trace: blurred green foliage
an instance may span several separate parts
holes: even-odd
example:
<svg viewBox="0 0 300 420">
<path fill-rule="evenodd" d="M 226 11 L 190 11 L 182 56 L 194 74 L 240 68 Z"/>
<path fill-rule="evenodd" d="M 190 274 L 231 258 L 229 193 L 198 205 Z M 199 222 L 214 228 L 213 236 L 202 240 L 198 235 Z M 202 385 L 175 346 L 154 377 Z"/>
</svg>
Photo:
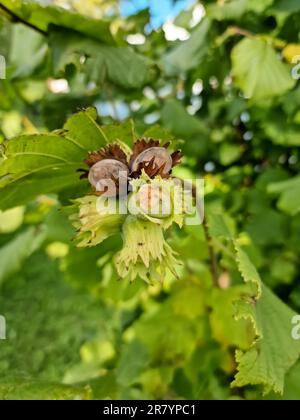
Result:
<svg viewBox="0 0 300 420">
<path fill-rule="evenodd" d="M 149 25 L 149 12 L 145 10 L 125 19 L 119 16 L 115 1 L 72 1 L 72 12 L 50 5 L 42 7 L 37 2 L 2 0 L 0 4 L 0 52 L 7 60 L 6 79 L 0 82 L 0 312 L 7 319 L 7 341 L 0 341 L 0 399 L 137 399 L 142 398 L 231 399 L 300 399 L 300 342 L 291 338 L 292 316 L 300 311 L 299 264 L 300 248 L 299 107 L 300 5 L 298 1 L 264 0 L 233 0 L 197 2 L 175 19 L 174 24 L 153 31 Z M 148 286 L 140 280 L 131 285 L 119 281 L 111 260 L 120 246 L 118 238 L 112 237 L 94 249 L 77 249 L 72 243 L 73 231 L 61 208 L 88 191 L 76 172 L 88 151 L 102 146 L 107 138 L 121 137 L 127 144 L 142 134 L 160 138 L 174 137 L 184 152 L 183 164 L 176 169 L 176 175 L 185 178 L 204 177 L 207 225 L 217 264 L 217 288 L 212 282 L 210 249 L 202 226 L 189 226 L 169 232 L 169 240 L 185 262 L 179 280 L 167 276 L 163 286 Z M 188 35 L 186 41 L 168 39 L 183 31 Z M 96 107 L 99 117 L 93 108 L 72 116 L 76 112 L 91 106 Z M 34 157 L 25 152 L 39 152 Z"/>
</svg>

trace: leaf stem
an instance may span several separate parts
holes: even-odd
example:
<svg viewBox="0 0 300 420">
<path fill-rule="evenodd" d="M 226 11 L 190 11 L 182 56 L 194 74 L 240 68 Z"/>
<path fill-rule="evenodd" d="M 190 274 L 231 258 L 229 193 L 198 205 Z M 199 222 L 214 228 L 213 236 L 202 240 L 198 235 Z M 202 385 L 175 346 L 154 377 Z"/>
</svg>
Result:
<svg viewBox="0 0 300 420">
<path fill-rule="evenodd" d="M 252 39 L 257 39 L 264 40 L 269 43 L 273 45 L 275 48 L 279 49 L 283 49 L 287 44 L 287 42 L 280 39 L 275 38 L 268 35 L 260 34 L 255 34 L 243 28 L 241 28 L 237 26 L 230 26 L 219 36 L 218 36 L 215 42 L 218 47 L 224 43 L 229 38 L 235 36 L 241 36 Z"/>
<path fill-rule="evenodd" d="M 256 36 L 255 35 L 247 30 L 244 29 L 236 26 L 229 26 L 225 31 L 225 32 L 216 38 L 216 45 L 219 46 L 223 44 L 230 37 L 238 35 L 250 38 L 254 38 Z"/>
</svg>

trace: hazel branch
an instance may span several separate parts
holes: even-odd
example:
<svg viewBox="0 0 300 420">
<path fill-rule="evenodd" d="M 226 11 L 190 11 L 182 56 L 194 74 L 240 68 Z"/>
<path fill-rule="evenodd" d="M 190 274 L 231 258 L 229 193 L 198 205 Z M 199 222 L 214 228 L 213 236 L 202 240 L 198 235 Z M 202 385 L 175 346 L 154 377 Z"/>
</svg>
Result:
<svg viewBox="0 0 300 420">
<path fill-rule="evenodd" d="M 30 28 L 36 31 L 42 35 L 45 36 L 47 36 L 47 32 L 41 29 L 29 22 L 19 16 L 13 12 L 8 8 L 5 6 L 1 4 L 0 5 L 0 12 L 1 10 L 5 13 L 4 14 L 8 16 L 12 22 L 19 23 L 21 23 Z"/>
</svg>

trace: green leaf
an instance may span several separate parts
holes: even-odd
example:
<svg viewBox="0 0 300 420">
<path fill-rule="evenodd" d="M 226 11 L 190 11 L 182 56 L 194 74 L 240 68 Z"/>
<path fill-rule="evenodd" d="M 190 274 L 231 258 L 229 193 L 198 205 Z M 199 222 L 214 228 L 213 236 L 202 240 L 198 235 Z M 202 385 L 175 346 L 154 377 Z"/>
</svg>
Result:
<svg viewBox="0 0 300 420">
<path fill-rule="evenodd" d="M 288 67 L 279 60 L 273 48 L 265 41 L 259 39 L 249 38 L 245 38 L 237 44 L 232 51 L 233 74 L 235 82 L 241 89 L 247 97 L 255 99 L 264 99 L 275 96 L 281 95 L 290 89 L 295 85 L 295 81 L 291 76 Z"/>
<path fill-rule="evenodd" d="M 103 128 L 97 122 L 97 112 L 95 108 L 89 108 L 85 110 L 75 114 L 69 118 L 63 128 L 63 136 L 76 145 L 81 148 L 86 152 L 92 152 L 98 150 L 109 142 L 109 139 L 103 130 Z"/>
<path fill-rule="evenodd" d="M 283 398 L 285 400 L 299 400 L 300 392 L 300 386 L 299 382 L 300 372 L 300 363 L 298 362 L 289 372 L 287 376 Z"/>
<path fill-rule="evenodd" d="M 300 5 L 298 0 L 277 0 L 273 8 L 275 11 L 286 12 L 296 12 L 300 10 Z"/>
<path fill-rule="evenodd" d="M 117 367 L 117 382 L 123 386 L 128 386 L 134 383 L 138 380 L 139 376 L 146 368 L 149 361 L 149 355 L 147 349 L 143 344 L 138 341 L 134 341 L 130 343 L 125 345 L 124 344 L 118 366 Z"/>
<path fill-rule="evenodd" d="M 266 9 L 273 4 L 274 0 L 228 0 L 225 2 L 218 2 L 215 4 L 208 4 L 207 9 L 207 14 L 208 16 L 217 20 L 228 20 L 239 19 L 242 15 L 248 11 L 253 11 L 256 13 L 262 13 Z"/>
<path fill-rule="evenodd" d="M 45 42 L 45 38 L 37 32 L 21 24 L 13 25 L 12 39 L 11 42 L 10 55 L 9 57 L 10 63 L 15 69 L 13 73 L 13 78 L 22 78 L 30 76 L 34 73 L 34 71 L 42 65 L 45 59 L 47 52 L 47 46 Z M 27 60 L 29 56 L 31 60 Z"/>
<path fill-rule="evenodd" d="M 99 260 L 104 256 L 109 255 L 119 249 L 121 244 L 121 239 L 117 236 L 108 239 L 101 244 L 101 247 L 85 248 L 71 247 L 67 256 L 65 257 L 63 266 L 65 274 L 65 279 L 72 285 L 77 288 L 86 289 L 93 289 L 101 280 L 103 276 L 102 269 L 104 268 L 99 265 Z M 84 282 L 81 280 L 84 279 Z"/>
<path fill-rule="evenodd" d="M 52 172 L 60 168 L 64 168 L 69 165 L 71 166 L 70 172 L 74 170 L 74 164 L 79 169 L 87 155 L 89 151 L 99 150 L 105 143 L 106 138 L 101 128 L 96 122 L 97 113 L 92 107 L 75 115 L 65 124 L 63 132 L 22 136 L 11 139 L 1 145 L 2 153 L 4 158 L 0 164 L 0 187 L 4 187 L 10 183 L 41 171 L 48 170 Z"/>
<path fill-rule="evenodd" d="M 120 398 L 118 392 L 118 386 L 116 381 L 116 377 L 114 373 L 115 372 L 108 372 L 107 374 L 90 382 L 90 385 L 92 389 L 93 393 L 93 399 L 96 400 L 115 400 L 119 398 Z"/>
<path fill-rule="evenodd" d="M 236 19 L 242 16 L 247 9 L 247 3 L 251 2 L 248 0 L 230 0 L 225 2 L 213 4 L 209 4 L 207 8 L 208 17 L 218 20 L 223 20 Z"/>
<path fill-rule="evenodd" d="M 261 295 L 261 288 L 262 288 L 260 276 L 258 272 L 245 251 L 238 245 L 236 245 L 236 257 L 239 270 L 245 283 L 250 286 L 251 294 L 252 298 L 259 299 Z"/>
<path fill-rule="evenodd" d="M 247 319 L 251 321 L 257 338 L 249 349 L 245 351 L 236 351 L 236 358 L 238 365 L 238 372 L 231 386 L 262 385 L 264 393 L 268 393 L 272 390 L 277 393 L 283 393 L 285 375 L 298 359 L 300 354 L 300 342 L 292 338 L 292 320 L 295 313 L 270 290 L 263 284 L 257 271 L 247 255 L 238 244 L 236 247 L 238 267 L 245 282 L 251 286 L 248 294 L 246 293 L 240 300 L 236 302 L 236 319 Z"/>
<path fill-rule="evenodd" d="M 16 207 L 11 209 L 4 212 L 3 213 L 0 209 L 0 233 L 10 233 L 15 231 L 22 225 L 24 217 L 24 208 L 22 207 Z"/>
<path fill-rule="evenodd" d="M 237 322 L 234 318 L 234 303 L 242 296 L 245 291 L 244 285 L 240 286 L 236 286 L 225 289 L 213 289 L 210 304 L 212 310 L 210 314 L 210 322 L 214 339 L 220 343 L 225 347 L 234 346 L 239 348 L 245 350 L 250 346 L 254 338 L 254 336 L 248 321 L 243 319 Z"/>
<path fill-rule="evenodd" d="M 44 216 L 44 226 L 47 239 L 47 243 L 56 243 L 61 245 L 62 249 L 66 248 L 69 250 L 68 246 L 72 240 L 74 236 L 74 230 L 71 225 L 67 216 L 61 209 L 58 205 L 54 205 L 46 216 Z M 50 200 L 51 203 L 51 197 Z"/>
<path fill-rule="evenodd" d="M 0 167 L 0 187 L 4 187 L 10 183 L 42 170 L 48 169 L 49 172 L 55 168 L 64 167 L 69 164 L 76 164 L 81 165 L 86 154 L 86 151 L 82 150 L 78 145 L 56 134 L 39 134 L 37 135 L 20 136 L 10 140 L 3 145 L 3 154 L 5 158 Z"/>
<path fill-rule="evenodd" d="M 85 72 L 88 76 L 90 80 L 100 84 L 107 80 L 123 88 L 139 88 L 149 81 L 151 76 L 152 64 L 150 60 L 143 56 L 136 53 L 129 48 L 109 46 L 102 44 L 91 39 L 86 39 L 74 32 L 55 29 L 50 33 L 50 44 L 52 48 L 53 56 L 54 70 L 56 74 L 64 74 L 66 67 L 71 64 Z M 82 65 L 81 59 L 85 57 L 85 61 Z"/>
<path fill-rule="evenodd" d="M 44 382 L 56 383 L 61 381 L 64 376 L 65 372 L 80 361 L 79 350 L 86 341 L 105 334 L 109 326 L 107 322 L 102 323 L 100 319 L 112 319 L 113 312 L 108 310 L 103 300 L 99 306 L 99 301 L 67 284 L 64 280 L 63 272 L 58 267 L 58 261 L 51 260 L 40 251 L 35 253 L 22 264 L 22 270 L 16 275 L 11 276 L 9 280 L 4 283 L 1 289 L 0 300 L 1 313 L 5 315 L 7 322 L 7 341 L 1 341 L 0 348 L 0 362 L 1 378 L 15 379 L 21 376 L 30 379 L 38 379 Z"/>
<path fill-rule="evenodd" d="M 82 195 L 88 191 L 88 183 L 80 180 L 77 171 L 79 165 L 71 166 L 71 165 L 66 168 L 49 169 L 41 171 L 25 177 L 18 181 L 10 184 L 1 189 L 0 198 L 0 208 L 3 210 L 9 209 L 16 206 L 27 204 L 38 196 L 44 194 L 57 193 L 64 192 L 63 196 L 64 200 L 73 199 Z M 69 194 L 68 190 L 73 194 Z"/>
<path fill-rule="evenodd" d="M 97 96 L 95 91 L 86 93 L 85 89 L 79 89 L 75 92 L 63 93 L 59 94 L 55 93 L 50 93 L 44 94 L 41 105 L 41 115 L 44 122 L 46 126 L 49 130 L 55 130 L 59 127 L 62 127 L 67 119 L 72 115 L 79 111 L 77 109 L 86 109 L 93 106 Z M 30 85 L 29 88 L 30 91 Z"/>
<path fill-rule="evenodd" d="M 75 30 L 83 35 L 90 37 L 102 42 L 110 44 L 115 44 L 110 30 L 110 20 L 96 20 L 63 8 L 58 7 L 51 5 L 47 6 L 39 4 L 37 2 L 29 0 L 25 2 L 21 0 L 2 0 L 1 3 L 18 16 L 43 31 L 48 31 L 48 29 L 51 24 L 65 28 Z"/>
<path fill-rule="evenodd" d="M 102 127 L 105 138 L 110 142 L 120 142 L 121 146 L 128 145 L 126 146 L 132 147 L 134 142 L 137 138 L 136 134 L 133 120 L 129 119 L 121 123 L 112 125 L 107 125 Z"/>
<path fill-rule="evenodd" d="M 299 125 L 288 123 L 287 124 L 286 117 L 284 122 L 282 119 L 275 119 L 272 121 L 267 120 L 263 124 L 263 128 L 265 133 L 272 142 L 276 145 L 287 146 L 285 147 L 292 146 L 300 146 Z M 295 104 L 295 101 L 292 102 Z"/>
<path fill-rule="evenodd" d="M 188 114 L 186 110 L 180 102 L 172 99 L 166 102 L 162 110 L 161 115 L 163 122 L 165 127 L 177 137 L 188 138 L 197 135 L 206 133 L 206 128 L 204 124 L 198 119 L 192 115 Z"/>
<path fill-rule="evenodd" d="M 238 145 L 227 143 L 223 143 L 220 147 L 219 154 L 220 152 L 220 163 L 225 166 L 229 165 L 238 160 L 240 157 L 242 153 L 243 149 Z"/>
<path fill-rule="evenodd" d="M 210 212 L 207 216 L 207 223 L 210 235 L 214 238 L 223 238 L 229 240 L 233 238 L 232 233 L 223 214 L 214 212 Z"/>
<path fill-rule="evenodd" d="M 168 52 L 163 59 L 163 63 L 169 68 L 171 72 L 185 72 L 201 64 L 201 62 L 207 53 L 209 47 L 208 40 L 208 36 L 211 25 L 210 19 L 205 18 L 202 21 L 192 33 L 190 38 L 186 41 L 179 44 Z"/>
<path fill-rule="evenodd" d="M 277 203 L 277 207 L 284 212 L 288 214 L 293 216 L 300 212 L 300 177 L 296 177 L 283 181 L 269 184 L 267 190 L 269 194 L 275 195 L 279 195 L 279 199 Z"/>
<path fill-rule="evenodd" d="M 0 285 L 5 279 L 21 269 L 23 263 L 25 259 L 26 259 L 39 248 L 44 240 L 45 236 L 43 231 L 38 229 L 33 228 L 29 228 L 28 230 L 22 233 L 17 236 L 10 242 L 6 245 L 0 249 Z"/>
<path fill-rule="evenodd" d="M 274 1 L 275 0 L 248 0 L 247 3 L 247 9 L 255 12 L 256 13 L 260 13 L 264 12 L 267 8 L 273 5 Z"/>
<path fill-rule="evenodd" d="M 138 341 L 145 344 L 151 356 L 152 363 L 167 364 L 175 367 L 182 364 L 182 360 L 188 360 L 197 346 L 196 336 L 199 341 L 205 336 L 205 331 L 202 314 L 204 310 L 203 284 L 192 285 L 180 282 L 175 289 L 175 293 L 168 298 L 163 305 L 155 307 L 150 311 L 146 312 L 134 323 L 132 332 Z M 189 302 L 189 307 L 186 303 Z"/>
<path fill-rule="evenodd" d="M 84 161 L 89 153 L 100 149 L 110 141 L 122 141 L 131 144 L 134 138 L 134 129 L 132 121 L 128 121 L 121 124 L 102 127 L 97 123 L 97 113 L 95 108 L 89 108 L 74 115 L 67 121 L 62 130 L 47 134 L 30 135 L 17 137 L 5 142 L 0 146 L 4 157 L 0 162 L 0 186 L 1 190 L 0 201 L 0 209 L 6 209 L 27 203 L 40 194 L 63 192 L 68 188 L 73 188 L 73 198 L 79 197 L 81 193 L 87 191 L 88 182 L 80 180 L 78 170 L 86 167 Z M 66 192 L 64 199 L 68 198 Z"/>
<path fill-rule="evenodd" d="M 284 220 L 285 220 L 284 216 L 278 212 L 268 208 L 264 208 L 263 211 L 249 217 L 250 221 L 246 224 L 245 229 L 249 234 L 255 244 L 264 245 L 268 245 L 273 246 L 278 244 L 282 244 L 285 240 Z M 267 219 L 268 223 L 265 223 Z"/>
<path fill-rule="evenodd" d="M 300 201 L 299 188 L 294 188 L 296 189 L 290 189 L 284 192 L 280 197 L 280 198 L 277 203 L 278 208 L 286 213 L 291 215 L 293 216 L 299 213 L 300 209 Z"/>
<path fill-rule="evenodd" d="M 162 127 L 158 125 L 153 125 L 145 131 L 141 137 L 148 138 L 153 138 L 163 140 L 172 141 L 172 144 L 175 139 L 174 137 L 169 131 Z"/>
<path fill-rule="evenodd" d="M 87 386 L 69 386 L 57 383 L 50 383 L 34 380 L 12 379 L 14 380 L 0 380 L 0 399 L 3 400 L 90 400 L 92 394 L 91 389 Z"/>
</svg>

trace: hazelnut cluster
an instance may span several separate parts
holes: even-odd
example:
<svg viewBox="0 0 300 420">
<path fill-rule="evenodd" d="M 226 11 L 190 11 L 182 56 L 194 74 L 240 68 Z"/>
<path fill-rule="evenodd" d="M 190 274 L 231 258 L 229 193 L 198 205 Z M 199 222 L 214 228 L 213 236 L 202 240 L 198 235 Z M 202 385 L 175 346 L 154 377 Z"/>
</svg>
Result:
<svg viewBox="0 0 300 420">
<path fill-rule="evenodd" d="M 120 277 L 133 282 L 137 276 L 150 283 L 154 278 L 162 283 L 167 269 L 176 275 L 176 267 L 181 264 L 177 259 L 175 253 L 165 239 L 164 232 L 174 223 L 182 227 L 185 211 L 177 213 L 175 204 L 180 202 L 179 189 L 176 179 L 171 176 L 173 167 L 179 164 L 182 156 L 180 151 L 169 152 L 170 143 L 163 144 L 158 140 L 142 138 L 136 141 L 131 153 L 125 153 L 125 146 L 116 142 L 89 155 L 85 162 L 90 169 L 83 171 L 82 177 L 88 179 L 93 189 L 93 193 L 74 201 L 72 208 L 71 220 L 77 232 L 76 239 L 78 246 L 85 247 L 96 246 L 108 237 L 121 232 L 123 240 L 123 246 L 114 259 L 117 271 Z M 129 210 L 130 202 L 134 202 L 134 212 L 129 211 L 125 214 L 111 213 L 99 209 L 98 205 L 100 196 L 110 197 L 123 198 L 123 191 L 126 195 L 126 204 Z M 155 210 L 151 212 L 153 203 Z"/>
<path fill-rule="evenodd" d="M 180 150 L 170 154 L 168 150 L 170 143 L 161 144 L 159 140 L 147 139 L 142 138 L 136 141 L 133 147 L 132 155 L 128 157 L 119 144 L 113 143 L 98 151 L 90 153 L 85 162 L 89 167 L 88 171 L 84 170 L 82 177 L 87 177 L 96 195 L 100 195 L 105 192 L 107 197 L 115 195 L 116 191 L 119 192 L 119 187 L 120 183 L 129 182 L 130 179 L 136 179 L 140 177 L 143 172 L 151 179 L 159 176 L 165 179 L 170 177 L 173 167 L 179 164 L 182 156 Z M 116 188 L 108 189 L 107 184 L 107 180 L 113 181 Z"/>
</svg>

